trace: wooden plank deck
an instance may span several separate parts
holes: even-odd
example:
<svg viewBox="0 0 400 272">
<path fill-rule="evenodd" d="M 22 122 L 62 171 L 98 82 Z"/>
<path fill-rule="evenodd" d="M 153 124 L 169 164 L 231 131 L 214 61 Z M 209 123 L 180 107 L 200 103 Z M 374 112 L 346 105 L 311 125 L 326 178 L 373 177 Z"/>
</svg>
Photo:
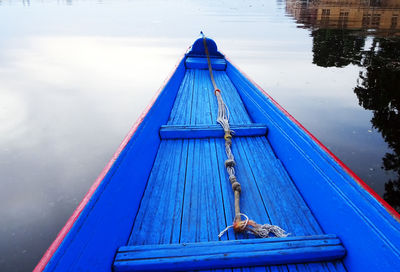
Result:
<svg viewBox="0 0 400 272">
<path fill-rule="evenodd" d="M 176 244 L 183 243 L 217 241 L 219 232 L 232 223 L 234 215 L 233 194 L 224 165 L 226 157 L 223 138 L 206 138 L 202 139 L 162 139 L 160 146 L 139 210 L 136 217 L 128 245 Z M 324 233 L 309 209 L 281 163 L 276 157 L 266 137 L 262 136 L 233 138 L 232 148 L 237 164 L 236 169 L 238 180 L 242 184 L 241 210 L 257 223 L 267 223 L 279 225 L 294 236 L 317 235 Z M 187 69 L 167 125 L 216 125 L 217 104 L 207 70 Z M 234 125 L 251 124 L 252 122 L 234 86 L 224 71 L 214 71 L 214 75 L 224 100 L 230 111 L 230 123 Z M 346 271 L 341 261 L 317 263 L 255 267 L 249 270 L 274 271 Z M 231 229 L 220 240 L 232 240 L 255 237 L 248 234 L 234 234 Z"/>
</svg>

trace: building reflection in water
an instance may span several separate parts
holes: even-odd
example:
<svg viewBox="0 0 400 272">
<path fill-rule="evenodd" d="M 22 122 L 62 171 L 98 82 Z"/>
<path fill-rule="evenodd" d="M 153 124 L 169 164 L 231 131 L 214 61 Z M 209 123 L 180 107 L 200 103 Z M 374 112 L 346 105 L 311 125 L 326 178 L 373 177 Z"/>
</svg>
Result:
<svg viewBox="0 0 400 272">
<path fill-rule="evenodd" d="M 394 34 L 400 30 L 400 21 L 399 17 L 400 11 L 400 0 L 307 0 L 300 1 L 298 0 L 286 0 L 286 8 L 287 12 L 294 16 L 298 22 L 304 24 L 305 27 L 321 27 L 329 29 L 335 29 L 339 28 L 352 29 L 382 30 Z"/>
<path fill-rule="evenodd" d="M 304 1 L 286 0 L 286 12 L 295 18 L 302 27 L 310 29 L 313 40 L 313 64 L 324 67 L 344 67 L 350 64 L 357 65 L 362 68 L 354 91 L 362 107 L 373 112 L 371 122 L 374 128 L 378 130 L 391 149 L 382 159 L 382 169 L 395 174 L 395 178 L 389 179 L 385 185 L 384 199 L 400 213 L 400 71 L 400 0 L 308 0 Z"/>
</svg>

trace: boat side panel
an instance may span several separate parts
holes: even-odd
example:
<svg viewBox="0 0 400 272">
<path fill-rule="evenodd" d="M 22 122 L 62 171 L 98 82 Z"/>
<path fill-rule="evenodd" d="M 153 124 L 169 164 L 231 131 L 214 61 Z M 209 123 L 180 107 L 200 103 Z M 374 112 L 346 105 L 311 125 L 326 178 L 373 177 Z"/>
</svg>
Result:
<svg viewBox="0 0 400 272">
<path fill-rule="evenodd" d="M 366 191 L 362 189 L 354 179 L 317 143 L 299 126 L 295 123 L 272 101 L 236 68 L 228 62 L 227 73 L 237 89 L 253 121 L 267 124 L 269 130 L 268 138 L 277 156 L 283 163 L 285 167 L 325 232 L 337 234 L 342 240 L 348 252 L 347 256 L 344 260 L 346 267 L 352 271 L 395 271 L 400 265 L 400 224 L 381 204 Z"/>
<path fill-rule="evenodd" d="M 132 137 L 97 188 L 77 220 L 45 268 L 46 271 L 81 271 L 89 269 L 93 271 L 110 271 L 115 253 L 119 246 L 126 244 L 129 237 L 133 222 L 136 214 L 160 143 L 159 132 L 160 126 L 166 123 L 183 77 L 185 73 L 183 59 L 168 82 L 162 90 Z"/>
</svg>

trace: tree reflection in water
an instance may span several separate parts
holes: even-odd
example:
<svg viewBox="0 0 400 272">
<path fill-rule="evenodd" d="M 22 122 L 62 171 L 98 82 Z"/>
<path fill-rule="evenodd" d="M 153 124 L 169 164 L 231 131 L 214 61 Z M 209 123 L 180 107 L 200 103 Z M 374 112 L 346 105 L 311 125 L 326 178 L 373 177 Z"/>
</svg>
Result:
<svg viewBox="0 0 400 272">
<path fill-rule="evenodd" d="M 364 46 L 364 37 L 358 35 L 354 35 L 354 31 L 342 29 L 318 29 L 312 31 L 313 43 L 313 63 L 319 66 L 326 67 L 343 67 L 352 64 L 359 64 L 362 56 L 362 49 Z"/>
<path fill-rule="evenodd" d="M 371 48 L 363 53 L 362 66 L 366 69 L 360 73 L 358 84 L 354 90 L 359 100 L 359 104 L 366 109 L 373 111 L 372 125 L 381 133 L 384 139 L 392 150 L 391 154 L 387 152 L 383 158 L 383 168 L 387 171 L 392 171 L 397 174 L 397 179 L 390 179 L 385 185 L 384 199 L 398 211 L 400 211 L 400 117 L 399 113 L 400 107 L 400 40 L 397 38 L 374 38 Z"/>
<path fill-rule="evenodd" d="M 312 31 L 313 43 L 313 63 L 319 66 L 326 67 L 342 67 L 352 64 L 361 66 L 364 69 L 360 72 L 357 85 L 354 89 L 359 101 L 359 105 L 373 112 L 373 117 L 371 121 L 373 127 L 380 132 L 392 151 L 391 153 L 386 153 L 383 159 L 383 164 L 382 168 L 395 174 L 396 178 L 388 180 L 385 185 L 384 199 L 400 213 L 400 117 L 399 113 L 400 107 L 400 39 L 397 37 L 373 37 L 371 48 L 364 50 L 363 49 L 367 35 L 363 32 L 343 29 L 318 29 Z"/>
</svg>

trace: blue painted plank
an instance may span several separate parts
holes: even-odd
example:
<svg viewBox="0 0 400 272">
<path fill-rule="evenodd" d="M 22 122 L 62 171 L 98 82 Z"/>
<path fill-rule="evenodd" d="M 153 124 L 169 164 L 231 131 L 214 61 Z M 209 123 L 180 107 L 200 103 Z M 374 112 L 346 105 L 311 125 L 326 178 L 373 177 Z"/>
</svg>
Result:
<svg viewBox="0 0 400 272">
<path fill-rule="evenodd" d="M 181 233 L 180 243 L 218 240 L 218 233 L 226 223 L 224 216 L 223 202 L 220 190 L 220 181 L 215 173 L 218 171 L 218 164 L 215 160 L 215 156 L 210 156 L 210 142 L 213 139 L 202 139 L 198 140 L 189 140 L 189 148 L 187 165 L 186 186 L 182 216 Z"/>
<path fill-rule="evenodd" d="M 267 207 L 268 215 L 272 223 L 280 226 L 285 229 L 294 236 L 299 235 L 308 235 L 323 234 L 322 230 L 294 185 L 280 161 L 275 156 L 271 147 L 265 137 L 251 137 L 247 138 L 241 138 L 237 140 L 238 152 L 245 154 L 247 162 L 244 163 L 243 167 L 247 167 L 252 172 L 254 181 L 260 191 L 263 201 Z M 255 152 L 252 150 L 263 150 L 263 152 Z"/>
<path fill-rule="evenodd" d="M 300 263 L 332 260 L 341 259 L 345 254 L 345 250 L 337 237 L 330 235 L 325 236 L 269 239 L 258 239 L 231 241 L 194 243 L 170 245 L 152 246 L 143 246 L 123 247 L 118 252 L 114 264 L 114 271 L 186 271 L 192 269 L 229 268 L 232 267 L 253 266 L 277 264 Z"/>
<path fill-rule="evenodd" d="M 165 125 L 161 126 L 160 131 L 160 135 L 161 139 L 172 139 L 203 138 L 224 137 L 224 132 L 222 128 L 218 123 L 214 125 Z M 231 129 L 234 133 L 234 137 L 253 136 L 265 136 L 267 133 L 267 126 L 263 124 L 245 124 L 241 125 L 230 125 Z"/>
<path fill-rule="evenodd" d="M 208 67 L 207 58 L 195 57 L 187 57 L 185 64 L 186 68 L 193 69 L 208 69 Z M 225 70 L 226 68 L 226 63 L 225 59 L 217 58 L 211 58 L 210 60 L 212 67 L 213 70 Z"/>
<path fill-rule="evenodd" d="M 184 124 L 187 117 L 190 119 L 191 113 L 191 106 L 193 98 L 194 74 L 195 70 L 189 69 L 185 72 L 185 76 L 180 87 L 172 109 L 169 117 L 168 124 Z"/>
<path fill-rule="evenodd" d="M 235 253 L 255 251 L 272 251 L 289 249 L 294 248 L 317 247 L 321 248 L 321 250 L 329 250 L 329 247 L 334 246 L 341 246 L 340 240 L 335 237 L 331 238 L 327 237 L 323 237 L 318 239 L 312 239 L 308 240 L 307 237 L 295 237 L 286 242 L 286 238 L 248 239 L 246 243 L 242 243 L 243 240 L 237 240 L 214 242 L 208 242 L 188 243 L 164 245 L 138 246 L 125 246 L 119 249 L 115 261 L 125 261 L 128 259 L 153 259 L 174 257 L 197 256 L 215 254 Z"/>
<path fill-rule="evenodd" d="M 203 271 L 207 269 L 217 269 L 260 266 L 266 266 L 284 264 L 294 264 L 308 262 L 317 262 L 337 260 L 343 257 L 345 252 L 343 246 L 333 246 L 328 249 L 322 251 L 321 247 L 297 248 L 284 250 L 280 249 L 275 251 L 268 252 L 264 251 L 249 251 L 234 253 L 223 253 L 212 255 L 204 255 L 200 256 L 160 258 L 155 260 L 143 259 L 136 261 L 119 261 L 114 263 L 113 271 L 191 271 L 189 270 Z M 308 271 L 298 269 L 295 265 L 293 271 Z"/>
<path fill-rule="evenodd" d="M 216 71 L 214 74 L 215 80 L 217 84 L 221 91 L 221 95 L 225 102 L 229 110 L 230 123 L 235 124 L 244 124 L 253 122 L 247 111 L 239 94 L 236 88 L 227 75 L 225 71 Z"/>
<path fill-rule="evenodd" d="M 183 199 L 183 194 L 185 183 L 185 170 L 188 145 L 186 140 L 168 140 L 162 142 L 148 182 L 144 196 L 132 230 L 132 234 L 128 243 L 137 245 L 144 244 L 153 244 L 179 242 L 181 210 Z"/>
<path fill-rule="evenodd" d="M 319 243 L 322 241 L 326 241 L 325 244 L 333 245 L 337 245 L 342 244 L 338 236 L 334 234 L 320 234 L 322 235 L 300 236 L 291 236 L 280 238 L 273 237 L 271 238 L 256 238 L 244 239 L 225 241 L 215 241 L 199 242 L 195 243 L 191 242 L 187 243 L 159 244 L 135 245 L 131 245 L 123 246 L 119 247 L 118 251 L 119 253 L 128 252 L 133 252 L 133 251 L 137 253 L 141 252 L 143 253 L 150 250 L 154 252 L 158 250 L 165 250 L 169 251 L 174 250 L 195 248 L 199 252 L 209 252 L 208 250 L 212 251 L 214 246 L 225 245 L 232 245 L 230 246 L 238 245 L 242 246 L 258 244 L 265 244 L 269 247 L 274 248 L 274 244 L 278 244 L 279 247 L 281 243 L 299 242 L 304 241 L 308 243 Z"/>
<path fill-rule="evenodd" d="M 343 243 L 348 250 L 349 254 L 344 260 L 346 267 L 352 271 L 396 271 L 400 264 L 400 224 L 385 210 L 383 206 L 359 185 L 342 167 L 299 127 L 295 124 L 233 66 L 228 62 L 227 73 L 239 92 L 248 111 L 254 121 L 268 123 L 269 132 L 268 139 L 277 155 L 304 198 L 311 211 L 316 217 L 324 230 L 330 232 L 335 231 L 342 239 Z M 378 251 L 371 251 L 370 248 L 380 247 Z"/>
<path fill-rule="evenodd" d="M 191 115 L 190 124 L 212 124 L 214 120 L 211 119 L 210 111 L 208 111 L 209 105 L 209 97 L 207 93 L 213 90 L 210 80 L 206 80 L 207 72 L 209 71 L 203 70 L 199 70 L 195 70 L 195 78 L 193 92 L 193 100 L 191 110 Z"/>
</svg>

